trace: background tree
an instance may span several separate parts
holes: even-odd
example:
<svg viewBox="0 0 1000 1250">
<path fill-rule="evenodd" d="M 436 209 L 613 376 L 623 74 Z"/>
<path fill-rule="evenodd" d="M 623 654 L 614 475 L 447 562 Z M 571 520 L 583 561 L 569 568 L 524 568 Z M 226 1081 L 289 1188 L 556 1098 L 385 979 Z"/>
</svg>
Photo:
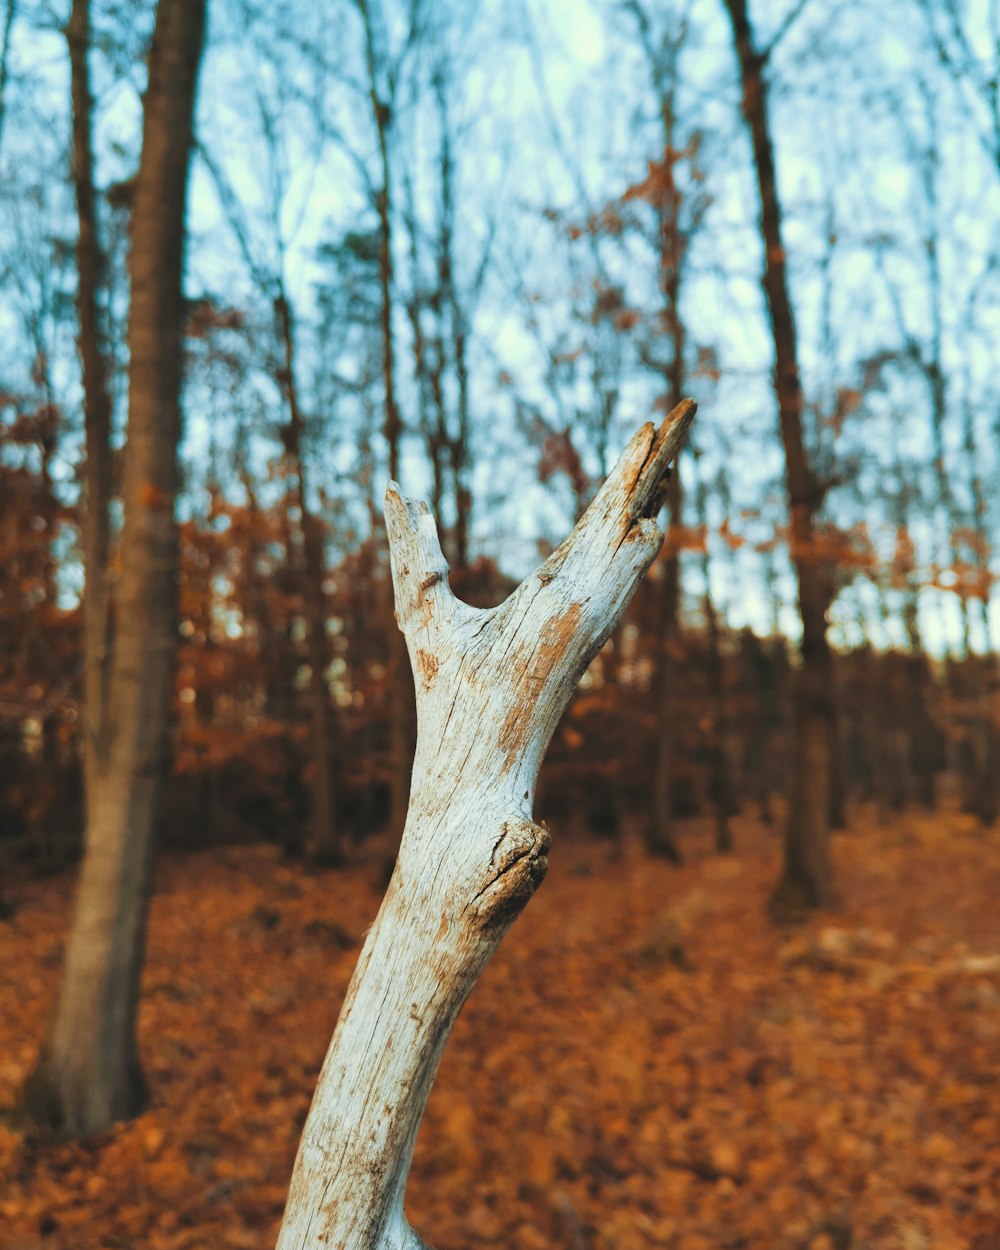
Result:
<svg viewBox="0 0 1000 1250">
<path fill-rule="evenodd" d="M 88 792 L 98 787 L 98 774 L 104 763 L 110 726 L 107 701 L 112 647 L 111 586 L 111 507 L 113 496 L 112 403 L 104 334 L 99 309 L 108 267 L 100 241 L 93 172 L 93 103 L 89 62 L 91 50 L 90 0 L 74 0 L 67 32 L 71 73 L 73 146 L 72 164 L 78 226 L 76 257 L 78 336 L 84 398 L 85 457 L 82 529 L 86 585 L 83 599 L 86 727 L 84 753 Z"/>
<path fill-rule="evenodd" d="M 761 233 L 765 255 L 762 281 L 770 318 L 775 352 L 774 385 L 785 457 L 792 548 L 802 626 L 801 665 L 795 687 L 795 727 L 783 874 L 775 892 L 775 904 L 816 906 L 829 902 L 832 894 L 828 845 L 831 774 L 831 725 L 834 717 L 832 659 L 826 635 L 826 615 L 831 596 L 829 573 L 816 545 L 814 520 L 827 486 L 819 480 L 809 462 L 802 431 L 803 397 L 794 314 L 788 288 L 781 213 L 767 103 L 766 55 L 759 52 L 754 43 L 745 0 L 726 0 L 741 74 L 744 113 L 751 136 L 761 212 Z"/>
<path fill-rule="evenodd" d="M 176 533 L 174 517 L 179 443 L 184 215 L 195 87 L 204 31 L 204 0 L 180 0 L 160 8 L 150 52 L 141 159 L 135 185 L 129 274 L 131 280 L 129 438 L 123 487 L 124 513 L 115 646 L 107 687 L 108 715 L 104 726 L 92 725 L 88 747 L 86 848 L 60 991 L 42 1058 L 25 1091 L 26 1114 L 71 1134 L 92 1133 L 137 1111 L 146 1095 L 135 1043 L 135 1014 L 143 952 L 154 824 L 160 800 L 171 667 L 176 625 Z M 85 13 L 73 30 L 72 38 L 86 37 Z M 95 671 L 104 662 L 87 655 Z M 89 113 L 83 88 L 79 105 Z"/>
<path fill-rule="evenodd" d="M 394 246 L 395 187 L 393 149 L 393 128 L 400 103 L 400 77 L 406 58 L 420 34 L 421 6 L 414 1 L 405 16 L 401 49 L 392 47 L 393 29 L 379 0 L 356 0 L 362 26 L 367 89 L 371 119 L 377 143 L 377 177 L 372 194 L 378 222 L 378 270 L 381 301 L 382 373 L 385 439 L 390 480 L 399 482 L 401 475 L 401 445 L 404 428 L 397 397 L 395 329 L 396 288 Z M 411 706 L 406 693 L 404 647 L 394 635 L 389 639 L 389 660 L 390 824 L 394 838 L 401 837 L 407 808 L 409 781 L 406 762 L 411 742 Z"/>
<path fill-rule="evenodd" d="M 644 362 L 662 375 L 666 388 L 662 401 L 668 411 L 680 403 L 686 384 L 687 331 L 681 300 L 685 258 L 689 241 L 704 207 L 698 197 L 697 133 L 682 135 L 679 129 L 680 64 L 689 25 L 681 9 L 658 16 L 656 34 L 647 9 L 637 2 L 626 7 L 635 22 L 659 124 L 662 155 L 650 163 L 647 180 L 629 190 L 625 198 L 646 200 L 654 209 L 662 305 L 654 322 L 657 331 L 643 352 Z M 674 781 L 679 713 L 676 672 L 682 649 L 680 639 L 680 552 L 677 537 L 682 521 L 682 477 L 679 464 L 673 471 L 666 494 L 670 521 L 661 578 L 661 636 L 656 679 L 658 724 L 656 766 L 652 774 L 651 811 L 646 846 L 652 852 L 677 861 L 681 858 L 674 831 Z"/>
</svg>

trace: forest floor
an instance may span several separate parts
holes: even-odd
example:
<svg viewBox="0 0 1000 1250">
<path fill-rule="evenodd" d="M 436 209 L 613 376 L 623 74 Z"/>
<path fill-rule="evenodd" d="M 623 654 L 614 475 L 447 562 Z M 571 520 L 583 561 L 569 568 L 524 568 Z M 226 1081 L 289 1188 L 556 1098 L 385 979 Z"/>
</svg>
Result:
<svg viewBox="0 0 1000 1250">
<path fill-rule="evenodd" d="M 737 850 L 727 858 L 711 854 L 707 823 L 689 822 L 680 834 L 690 860 L 680 869 L 649 861 L 629 839 L 620 847 L 556 834 L 548 879 L 505 941 L 455 1027 L 418 1143 L 406 1204 L 413 1224 L 439 1250 L 502 1246 L 517 1250 L 1000 1250 L 1000 838 L 955 813 L 907 814 L 887 822 L 860 810 L 834 844 L 841 905 L 795 928 L 774 928 L 764 910 L 778 862 L 778 834 L 749 819 L 733 821 Z M 312 875 L 261 847 L 163 857 L 158 865 L 140 1013 L 141 1047 L 153 1099 L 147 1113 L 87 1144 L 32 1142 L 0 1126 L 0 1247 L 4 1250 L 269 1250 L 273 1247 L 301 1124 L 350 973 L 379 901 L 372 867 Z M 9 1105 L 33 1062 L 55 989 L 73 884 L 70 875 L 13 885 L 14 917 L 0 923 L 0 1107 Z"/>
</svg>

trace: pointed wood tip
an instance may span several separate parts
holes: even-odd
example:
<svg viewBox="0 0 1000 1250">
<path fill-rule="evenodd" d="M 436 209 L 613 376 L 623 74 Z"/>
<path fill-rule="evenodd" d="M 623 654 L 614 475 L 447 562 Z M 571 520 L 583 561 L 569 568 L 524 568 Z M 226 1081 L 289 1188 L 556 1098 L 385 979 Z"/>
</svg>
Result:
<svg viewBox="0 0 1000 1250">
<path fill-rule="evenodd" d="M 697 403 L 690 399 L 684 399 L 670 411 L 658 428 L 656 434 L 656 443 L 665 447 L 668 458 L 672 458 L 680 449 L 697 411 Z M 659 449 L 654 444 L 654 451 Z"/>
<path fill-rule="evenodd" d="M 422 528 L 425 523 L 425 518 L 431 518 L 427 504 L 421 500 L 412 498 L 403 494 L 397 482 L 391 480 L 387 483 L 383 511 L 388 526 L 395 523 L 416 532 Z"/>
<path fill-rule="evenodd" d="M 383 512 L 387 520 L 391 513 L 405 512 L 406 501 L 397 482 L 390 480 L 386 486 L 383 505 Z"/>
<path fill-rule="evenodd" d="M 648 453 L 637 482 L 634 506 L 634 515 L 644 517 L 655 517 L 665 502 L 666 484 L 669 479 L 669 467 L 681 450 L 697 410 L 697 404 L 692 399 L 684 399 L 668 414 L 656 430 Z"/>
</svg>

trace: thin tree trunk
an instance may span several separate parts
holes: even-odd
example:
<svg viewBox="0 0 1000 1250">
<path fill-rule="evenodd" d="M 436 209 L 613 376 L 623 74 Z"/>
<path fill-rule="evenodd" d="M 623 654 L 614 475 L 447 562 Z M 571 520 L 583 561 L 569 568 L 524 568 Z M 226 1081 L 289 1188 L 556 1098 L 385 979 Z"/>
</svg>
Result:
<svg viewBox="0 0 1000 1250">
<path fill-rule="evenodd" d="M 836 680 L 837 670 L 831 657 L 831 688 L 829 730 L 829 756 L 830 760 L 828 810 L 828 826 L 830 830 L 840 830 L 846 827 L 846 809 L 847 779 L 845 767 L 839 694 Z"/>
<path fill-rule="evenodd" d="M 92 139 L 92 97 L 89 68 L 90 30 L 90 0 L 74 0 L 67 32 L 71 68 L 73 177 L 78 218 L 77 275 L 78 343 L 82 369 L 86 458 L 84 466 L 84 505 L 82 525 L 86 590 L 83 603 L 85 669 L 83 750 L 85 777 L 107 760 L 106 692 L 110 658 L 109 563 L 110 526 L 109 511 L 112 493 L 111 408 L 107 361 L 101 340 L 98 298 L 105 272 L 105 259 L 100 246 L 94 198 Z"/>
<path fill-rule="evenodd" d="M 756 802 L 760 819 L 769 826 L 773 821 L 771 798 L 773 774 L 772 755 L 777 721 L 775 679 L 773 660 L 763 642 L 748 626 L 740 634 L 739 668 L 743 682 L 742 712 L 739 722 L 744 764 L 741 780 L 743 792 Z"/>
<path fill-rule="evenodd" d="M 381 97 L 378 86 L 378 67 L 373 28 L 366 0 L 357 0 L 364 27 L 370 100 L 378 147 L 382 184 L 375 197 L 375 207 L 379 222 L 379 251 L 380 317 L 385 415 L 383 431 L 388 451 L 390 480 L 400 481 L 400 449 L 403 427 L 395 386 L 395 344 L 393 332 L 394 286 L 392 218 L 392 167 L 389 148 L 389 130 L 392 118 L 392 101 Z M 405 687 L 405 647 L 398 633 L 392 630 L 389 642 L 388 667 L 389 711 L 390 830 L 393 847 L 398 847 L 406 817 L 409 789 L 409 770 L 407 766 L 410 751 L 409 708 Z"/>
<path fill-rule="evenodd" d="M 441 132 L 440 173 L 441 212 L 438 245 L 438 275 L 443 304 L 442 314 L 447 313 L 451 353 L 456 385 L 455 428 L 448 438 L 448 446 L 455 517 L 450 546 L 452 569 L 460 575 L 468 566 L 468 554 L 471 495 L 468 481 L 470 424 L 466 318 L 459 300 L 455 279 L 454 233 L 455 209 L 454 165 L 451 144 L 451 130 L 445 80 L 439 76 L 435 83 Z"/>
<path fill-rule="evenodd" d="M 891 445 L 893 470 L 899 486 L 893 498 L 893 517 L 897 532 L 894 566 L 902 581 L 903 600 L 902 617 L 907 637 L 909 652 L 906 668 L 909 676 L 907 696 L 908 711 L 906 728 L 909 736 L 908 769 L 913 783 L 910 788 L 916 792 L 921 803 L 930 810 L 935 806 L 934 728 L 927 702 L 926 661 L 919 621 L 917 581 L 915 567 L 915 550 L 910 531 L 910 503 L 913 492 L 905 480 L 903 463 L 899 450 L 897 432 L 893 428 Z M 877 693 L 877 685 L 868 697 Z"/>
<path fill-rule="evenodd" d="M 726 660 L 723 652 L 722 635 L 711 585 L 711 556 L 706 542 L 702 551 L 702 571 L 705 584 L 705 611 L 707 628 L 709 689 L 712 701 L 713 736 L 711 750 L 711 792 L 714 814 L 716 850 L 723 854 L 733 848 L 729 819 L 737 808 L 740 797 L 734 782 L 730 743 L 730 715 L 726 686 Z M 724 513 L 728 516 L 733 507 L 725 467 L 720 467 L 713 484 Z M 708 533 L 708 484 L 704 475 L 699 475 L 698 522 L 704 532 Z M 737 586 L 738 576 L 735 564 L 730 562 L 727 579 L 731 587 Z M 725 458 L 729 457 L 728 439 L 724 439 Z"/>
<path fill-rule="evenodd" d="M 2 151 L 2 143 L 6 119 L 7 88 L 9 79 L 10 53 L 13 27 L 17 14 L 18 0 L 7 0 L 4 16 L 2 31 L 0 38 L 0 151 Z"/>
<path fill-rule="evenodd" d="M 441 421 L 434 418 L 441 410 L 438 400 L 441 390 L 432 377 L 431 352 L 435 354 L 435 368 L 442 368 L 439 336 L 428 341 L 424 323 L 426 312 L 435 316 L 440 305 L 440 295 L 423 293 L 418 242 L 420 228 L 417 217 L 412 181 L 404 176 L 405 220 L 408 242 L 410 298 L 403 304 L 411 327 L 413 368 L 418 408 L 418 423 L 423 434 L 431 471 L 430 502 L 432 512 L 442 533 L 444 528 L 443 504 L 445 492 L 444 441 L 441 436 Z"/>
<path fill-rule="evenodd" d="M 145 1094 L 135 1037 L 136 1010 L 144 946 L 154 826 L 161 790 L 170 679 L 175 640 L 177 545 L 174 506 L 177 484 L 176 448 L 179 440 L 184 216 L 194 96 L 204 30 L 205 0 L 165 0 L 158 9 L 150 55 L 140 167 L 136 181 L 131 255 L 129 426 L 125 479 L 119 622 L 108 690 L 106 753 L 88 783 L 86 847 L 63 973 L 50 1031 L 38 1066 L 25 1088 L 24 1107 L 28 1116 L 74 1135 L 96 1132 L 139 1111 Z"/>
<path fill-rule="evenodd" d="M 963 407 L 963 447 L 967 458 L 969 485 L 972 501 L 972 565 L 976 572 L 976 584 L 971 594 L 962 600 L 967 621 L 971 601 L 979 604 L 981 625 L 986 652 L 982 659 L 983 677 L 973 698 L 973 714 L 976 723 L 975 732 L 981 737 L 982 745 L 979 755 L 981 771 L 977 781 L 978 795 L 975 813 L 986 828 L 994 822 L 1000 809 L 1000 729 L 996 716 L 997 692 L 1000 688 L 1000 657 L 992 654 L 990 634 L 989 599 L 992 583 L 990 564 L 990 544 L 987 522 L 988 511 L 979 473 L 972 405 L 967 400 Z"/>
<path fill-rule="evenodd" d="M 714 841 L 716 852 L 727 853 L 733 848 L 732 835 L 729 821 L 732 798 L 727 751 L 728 733 L 728 721 L 726 709 L 723 659 L 720 644 L 720 633 L 717 615 L 710 591 L 706 591 L 704 601 L 708 638 L 708 678 L 713 710 L 710 764 L 710 792 L 713 809 L 715 834 Z"/>
<path fill-rule="evenodd" d="M 678 465 L 674 470 L 667 485 L 667 503 L 669 511 L 668 547 L 661 584 L 658 664 L 655 680 L 657 719 L 656 767 L 652 781 L 651 820 L 646 839 L 647 851 L 680 864 L 682 858 L 677 842 L 674 823 L 678 712 L 675 690 L 676 653 L 679 641 L 680 564 L 675 538 L 682 519 L 682 488 Z M 672 410 L 681 402 L 684 387 L 686 334 L 680 311 L 680 294 L 685 241 L 681 233 L 679 217 L 682 196 L 674 177 L 675 160 L 673 100 L 670 92 L 661 88 L 661 121 L 663 130 L 665 187 L 658 214 L 661 288 L 664 302 L 663 313 L 672 356 L 666 372 L 668 408 Z"/>
<path fill-rule="evenodd" d="M 859 781 L 861 799 L 866 802 L 881 801 L 881 789 L 883 782 L 883 743 L 878 722 L 878 702 L 879 698 L 878 675 L 873 649 L 864 630 L 864 621 L 862 617 L 862 636 L 866 641 L 851 654 L 852 670 L 852 688 L 855 707 L 855 738 L 853 756 L 854 771 Z"/>
<path fill-rule="evenodd" d="M 732 849 L 732 838 L 729 822 L 730 808 L 732 799 L 727 748 L 728 736 L 728 721 L 725 697 L 725 678 L 718 617 L 712 596 L 710 574 L 710 557 L 706 544 L 702 557 L 702 573 L 706 588 L 703 602 L 705 614 L 708 650 L 707 655 L 708 684 L 712 710 L 711 727 L 709 782 L 709 796 L 713 812 L 716 850 L 724 854 Z M 700 474 L 697 492 L 697 515 L 699 524 L 707 530 L 707 491 L 704 476 Z"/>
<path fill-rule="evenodd" d="M 674 808 L 674 782 L 676 774 L 677 710 L 675 694 L 678 642 L 679 558 L 671 537 L 676 535 L 681 513 L 681 489 L 679 473 L 675 466 L 667 486 L 667 500 L 669 520 L 667 535 L 667 554 L 662 563 L 663 569 L 659 588 L 660 610 L 657 662 L 654 684 L 657 724 L 655 766 L 652 778 L 651 817 L 645 840 L 647 852 L 679 864 L 683 861 L 675 833 Z"/>
<path fill-rule="evenodd" d="M 732 25 L 743 90 L 743 110 L 750 132 L 760 200 L 765 262 L 762 282 L 768 305 L 775 351 L 774 385 L 785 457 L 791 528 L 791 556 L 797 574 L 799 607 L 802 624 L 801 663 L 794 690 L 794 734 L 790 801 L 786 826 L 784 868 L 773 898 L 777 909 L 820 906 L 832 900 L 832 885 L 829 854 L 830 726 L 833 714 L 833 663 L 826 636 L 826 612 L 830 601 L 826 571 L 815 559 L 814 518 L 823 493 L 809 463 L 802 431 L 802 398 L 795 323 L 787 283 L 781 212 L 776 185 L 773 148 L 769 126 L 764 60 L 754 48 L 745 0 L 725 0 Z"/>
<path fill-rule="evenodd" d="M 418 1250 L 423 1245 L 403 1215 L 403 1194 L 420 1121 L 451 1026 L 491 954 L 545 876 L 550 834 L 530 819 L 540 761 L 575 685 L 619 618 L 663 538 L 653 518 L 662 504 L 662 477 L 694 413 L 689 402 L 658 429 L 644 425 L 573 534 L 500 607 L 473 610 L 453 597 L 433 520 L 425 506 L 403 499 L 390 484 L 386 507 L 398 619 L 407 640 L 417 691 L 419 719 L 412 800 L 394 875 L 357 965 L 304 1128 L 278 1243 L 279 1250 Z"/>
<path fill-rule="evenodd" d="M 295 474 L 295 496 L 300 518 L 301 554 L 300 583 L 304 607 L 310 675 L 309 691 L 313 768 L 313 797 L 311 854 L 318 863 L 338 866 L 343 860 L 342 842 L 337 821 L 332 765 L 333 729 L 330 696 L 325 674 L 329 661 L 326 626 L 323 547 L 319 518 L 313 514 L 308 497 L 302 447 L 304 426 L 296 376 L 295 333 L 291 309 L 283 288 L 275 299 L 275 311 L 284 354 L 282 377 L 289 415 L 285 446 Z"/>
</svg>

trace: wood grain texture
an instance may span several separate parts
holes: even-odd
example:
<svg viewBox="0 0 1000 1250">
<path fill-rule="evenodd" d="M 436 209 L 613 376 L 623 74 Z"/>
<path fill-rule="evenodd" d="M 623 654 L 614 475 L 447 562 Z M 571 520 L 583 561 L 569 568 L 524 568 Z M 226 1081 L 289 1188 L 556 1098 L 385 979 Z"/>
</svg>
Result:
<svg viewBox="0 0 1000 1250">
<path fill-rule="evenodd" d="M 444 1046 L 456 1016 L 493 951 L 546 874 L 549 833 L 531 820 L 538 767 L 577 681 L 614 627 L 663 541 L 654 518 L 662 503 L 668 466 L 681 446 L 696 406 L 684 400 L 659 427 L 642 426 L 569 538 L 497 608 L 476 610 L 453 596 L 435 525 L 426 505 L 405 498 L 390 483 L 385 503 L 397 616 L 410 655 L 416 687 L 418 727 L 409 809 L 396 868 L 355 970 L 303 1132 L 278 1245 L 279 1250 L 410 1250 L 423 1244 L 404 1220 L 402 1201 L 416 1134 Z"/>
</svg>

